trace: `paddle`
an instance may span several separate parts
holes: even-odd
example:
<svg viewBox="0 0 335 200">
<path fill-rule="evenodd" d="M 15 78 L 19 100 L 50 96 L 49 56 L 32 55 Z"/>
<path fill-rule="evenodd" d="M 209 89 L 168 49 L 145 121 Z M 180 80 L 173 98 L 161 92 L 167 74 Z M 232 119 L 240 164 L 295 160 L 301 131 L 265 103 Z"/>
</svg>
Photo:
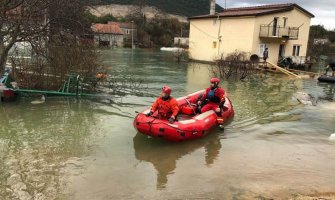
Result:
<svg viewBox="0 0 335 200">
<path fill-rule="evenodd" d="M 196 109 L 195 111 L 194 106 L 196 106 L 196 104 L 191 104 L 191 103 L 186 97 L 185 100 L 190 107 L 192 108 L 194 116 L 195 114 L 196 116 Z"/>
</svg>

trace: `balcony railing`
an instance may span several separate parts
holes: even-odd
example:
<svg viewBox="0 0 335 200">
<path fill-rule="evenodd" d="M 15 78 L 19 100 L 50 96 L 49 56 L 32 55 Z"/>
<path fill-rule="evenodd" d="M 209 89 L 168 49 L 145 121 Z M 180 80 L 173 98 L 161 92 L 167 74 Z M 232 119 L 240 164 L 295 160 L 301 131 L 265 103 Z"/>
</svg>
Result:
<svg viewBox="0 0 335 200">
<path fill-rule="evenodd" d="M 278 38 L 295 40 L 298 39 L 299 32 L 299 28 L 297 27 L 284 27 L 269 25 L 262 25 L 261 24 L 260 29 L 259 37 L 268 38 Z"/>
</svg>

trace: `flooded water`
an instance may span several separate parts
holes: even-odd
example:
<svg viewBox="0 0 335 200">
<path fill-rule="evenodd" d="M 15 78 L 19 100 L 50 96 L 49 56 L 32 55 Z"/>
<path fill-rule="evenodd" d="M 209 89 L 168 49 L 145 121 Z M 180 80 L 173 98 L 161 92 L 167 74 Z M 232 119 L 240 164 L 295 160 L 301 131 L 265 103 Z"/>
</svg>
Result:
<svg viewBox="0 0 335 200">
<path fill-rule="evenodd" d="M 149 138 L 136 132 L 132 124 L 136 111 L 140 111 L 151 105 L 163 84 L 167 84 L 173 88 L 172 96 L 178 97 L 207 87 L 210 76 L 208 65 L 187 63 L 177 64 L 171 54 L 157 51 L 147 50 L 114 49 L 102 51 L 103 64 L 107 66 L 112 73 L 144 79 L 147 92 L 141 95 L 129 93 L 125 96 L 110 96 L 102 98 L 86 99 L 47 97 L 45 103 L 32 104 L 33 98 L 26 98 L 14 103 L 0 104 L 0 199 L 170 199 L 283 199 L 294 198 L 298 195 L 335 192 L 335 142 L 328 139 L 335 130 L 335 103 L 320 99 L 316 106 L 302 105 L 293 96 L 298 92 L 305 92 L 321 99 L 334 97 L 335 85 L 327 84 L 319 84 L 315 79 L 301 80 L 290 79 L 284 76 L 268 74 L 252 77 L 245 82 L 230 80 L 222 83 L 234 105 L 235 115 L 233 121 L 226 125 L 225 131 L 213 130 L 209 136 L 199 140 L 173 144 L 157 139 Z"/>
</svg>

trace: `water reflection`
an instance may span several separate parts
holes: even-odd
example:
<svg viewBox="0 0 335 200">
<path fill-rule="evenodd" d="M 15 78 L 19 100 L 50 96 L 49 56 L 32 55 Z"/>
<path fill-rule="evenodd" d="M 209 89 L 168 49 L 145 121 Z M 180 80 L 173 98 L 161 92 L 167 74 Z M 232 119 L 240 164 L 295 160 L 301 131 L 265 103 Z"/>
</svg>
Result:
<svg viewBox="0 0 335 200">
<path fill-rule="evenodd" d="M 335 84 L 331 83 L 322 83 L 318 82 L 318 86 L 322 87 L 323 89 L 323 93 L 325 94 L 325 98 L 331 100 L 333 100 L 335 95 Z"/>
<path fill-rule="evenodd" d="M 250 77 L 249 82 L 239 82 L 227 81 L 224 83 L 235 108 L 237 121 L 254 118 L 261 120 L 268 117 L 273 115 L 275 113 L 283 113 L 288 112 L 294 108 L 297 104 L 296 100 L 293 99 L 293 95 L 298 89 L 302 87 L 299 80 L 290 79 L 278 77 L 271 75 L 259 77 Z"/>
<path fill-rule="evenodd" d="M 199 149 L 204 148 L 205 150 L 205 163 L 209 166 L 211 166 L 219 156 L 221 147 L 221 143 L 219 138 L 219 134 L 214 133 L 204 139 L 187 142 L 179 143 L 172 143 L 164 141 L 160 139 L 150 138 L 150 139 L 142 134 L 137 133 L 133 139 L 133 143 L 135 151 L 135 157 L 140 161 L 144 161 L 152 163 L 155 168 L 157 172 L 157 181 L 156 185 L 157 189 L 164 189 L 166 186 L 168 181 L 168 177 L 173 174 L 176 167 L 177 161 L 184 156 L 189 154 Z"/>
<path fill-rule="evenodd" d="M 186 88 L 187 93 L 192 93 L 199 90 L 209 86 L 209 81 L 212 76 L 210 69 L 210 68 L 207 64 L 193 63 L 189 63 L 187 68 L 186 79 L 187 79 Z"/>
<path fill-rule="evenodd" d="M 39 198 L 54 199 L 61 193 L 62 180 L 61 175 L 66 172 L 63 169 L 68 167 L 68 160 L 77 167 L 75 170 L 79 170 L 78 158 L 88 154 L 91 150 L 91 146 L 94 141 L 92 133 L 97 133 L 90 128 L 96 124 L 96 118 L 94 112 L 94 104 L 88 104 L 86 100 L 80 101 L 73 99 L 49 99 L 45 104 L 31 105 L 29 100 L 20 102 L 17 104 L 10 104 L 1 106 L 0 131 L 0 153 L 1 161 L 0 166 L 1 170 L 0 175 L 1 180 L 0 191 L 0 196 L 6 199 L 16 198 L 21 199 Z"/>
<path fill-rule="evenodd" d="M 123 77 L 124 75 L 133 76 L 131 77 L 142 79 L 148 87 L 151 92 L 158 95 L 163 84 L 171 86 L 173 89 L 173 96 L 179 96 L 185 92 L 185 85 L 186 83 L 185 76 L 187 69 L 187 63 L 176 63 L 173 57 L 174 57 L 173 53 L 169 52 L 154 52 L 151 50 L 140 50 L 130 51 L 126 49 L 116 49 L 112 51 L 104 51 L 102 52 L 104 59 L 103 64 L 109 67 L 109 72 L 115 76 Z"/>
</svg>

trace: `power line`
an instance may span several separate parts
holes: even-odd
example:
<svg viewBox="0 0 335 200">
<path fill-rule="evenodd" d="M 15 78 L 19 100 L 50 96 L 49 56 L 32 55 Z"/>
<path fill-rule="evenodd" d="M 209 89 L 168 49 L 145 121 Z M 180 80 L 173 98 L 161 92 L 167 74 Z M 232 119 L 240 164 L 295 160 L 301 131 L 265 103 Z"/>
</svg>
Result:
<svg viewBox="0 0 335 200">
<path fill-rule="evenodd" d="M 213 36 L 204 31 L 192 23 L 189 24 L 191 25 L 204 34 L 209 37 L 214 39 L 218 39 L 218 37 L 217 36 Z"/>
</svg>

